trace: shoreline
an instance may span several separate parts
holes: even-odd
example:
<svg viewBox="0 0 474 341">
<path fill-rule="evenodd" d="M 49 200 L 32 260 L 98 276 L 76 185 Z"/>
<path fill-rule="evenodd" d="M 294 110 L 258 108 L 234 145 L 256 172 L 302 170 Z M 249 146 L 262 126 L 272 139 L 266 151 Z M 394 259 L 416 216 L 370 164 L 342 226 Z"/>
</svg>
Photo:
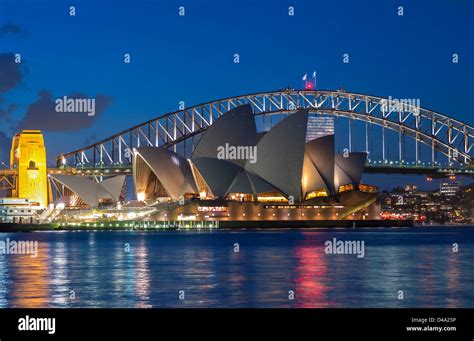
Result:
<svg viewBox="0 0 474 341">
<path fill-rule="evenodd" d="M 473 227 L 473 224 L 435 224 L 431 225 L 425 224 L 416 224 L 412 221 L 384 220 L 350 220 L 330 221 L 320 220 L 318 221 L 221 221 L 216 224 L 209 224 L 212 222 L 194 222 L 192 225 L 187 222 L 146 222 L 140 221 L 93 223 L 61 223 L 32 225 L 20 224 L 0 224 L 0 233 L 15 232 L 70 231 L 159 231 L 182 230 L 266 230 L 293 229 L 352 229 L 356 230 L 370 228 L 426 228 L 449 227 Z"/>
</svg>

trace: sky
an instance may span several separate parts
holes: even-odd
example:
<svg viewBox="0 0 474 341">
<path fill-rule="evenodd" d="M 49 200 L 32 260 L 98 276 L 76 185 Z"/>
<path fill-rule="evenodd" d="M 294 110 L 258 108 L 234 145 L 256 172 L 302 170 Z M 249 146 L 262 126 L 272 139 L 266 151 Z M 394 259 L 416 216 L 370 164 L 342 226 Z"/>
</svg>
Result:
<svg viewBox="0 0 474 341">
<path fill-rule="evenodd" d="M 317 85 L 319 89 L 336 89 L 342 86 L 348 91 L 395 98 L 419 98 L 421 106 L 443 113 L 472 125 L 474 113 L 474 0 L 395 1 L 216 1 L 74 0 L 0 0 L 0 160 L 7 161 L 12 135 L 24 128 L 42 129 L 44 135 L 50 164 L 59 153 L 73 150 L 147 120 L 177 109 L 181 100 L 188 106 L 230 96 L 281 89 L 286 87 L 301 88 L 303 75 L 317 69 Z M 96 115 L 59 113 L 54 110 L 54 100 L 63 96 L 96 98 Z M 185 16 L 179 16 L 179 6 L 184 6 Z M 130 63 L 124 63 L 124 54 L 130 54 Z M 350 63 L 343 63 L 343 56 L 347 52 Z M 294 7 L 294 16 L 289 15 L 289 6 Z M 239 63 L 234 63 L 234 54 L 239 54 Z M 453 54 L 458 55 L 458 62 L 453 64 Z M 75 7 L 75 15 L 71 15 L 70 5 Z M 22 63 L 14 63 L 18 53 Z"/>
</svg>

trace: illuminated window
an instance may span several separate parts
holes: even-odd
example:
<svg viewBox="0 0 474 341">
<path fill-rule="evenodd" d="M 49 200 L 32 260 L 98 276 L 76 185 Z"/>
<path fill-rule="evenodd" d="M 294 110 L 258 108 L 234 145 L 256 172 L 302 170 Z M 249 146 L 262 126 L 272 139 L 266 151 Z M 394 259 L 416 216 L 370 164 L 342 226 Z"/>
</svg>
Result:
<svg viewBox="0 0 474 341">
<path fill-rule="evenodd" d="M 260 202 L 288 202 L 288 199 L 282 196 L 280 193 L 276 192 L 265 192 L 267 193 L 262 193 L 258 195 L 257 200 Z"/>
<path fill-rule="evenodd" d="M 370 193 L 376 193 L 378 191 L 378 187 L 376 186 L 368 185 L 364 184 L 360 184 L 359 186 L 359 190 L 363 192 Z"/>
<path fill-rule="evenodd" d="M 327 197 L 328 195 L 327 190 L 325 189 L 320 189 L 318 190 L 312 191 L 307 193 L 305 197 L 305 200 L 308 200 L 317 197 Z"/>
<path fill-rule="evenodd" d="M 140 201 L 144 201 L 145 199 L 145 194 L 144 192 L 141 192 L 137 193 L 137 200 Z"/>
<path fill-rule="evenodd" d="M 254 201 L 254 197 L 253 194 L 243 193 L 229 193 L 226 198 L 226 200 L 241 201 Z"/>
<path fill-rule="evenodd" d="M 348 184 L 340 186 L 338 192 L 340 193 L 352 190 L 354 190 L 354 188 L 353 184 Z"/>
<path fill-rule="evenodd" d="M 198 209 L 198 211 L 203 212 L 227 212 L 227 207 L 223 206 L 199 206 Z"/>
</svg>

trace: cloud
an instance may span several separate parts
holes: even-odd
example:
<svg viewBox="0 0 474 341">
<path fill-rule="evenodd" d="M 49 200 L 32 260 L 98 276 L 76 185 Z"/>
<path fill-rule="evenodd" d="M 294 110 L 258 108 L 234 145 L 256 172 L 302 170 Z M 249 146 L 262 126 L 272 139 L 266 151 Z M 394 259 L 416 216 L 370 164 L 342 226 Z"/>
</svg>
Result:
<svg viewBox="0 0 474 341">
<path fill-rule="evenodd" d="M 21 64 L 15 62 L 15 57 L 13 53 L 0 53 L 0 94 L 8 91 L 12 89 L 18 85 L 21 81 L 23 77 L 22 76 L 22 70 L 20 66 Z"/>
<path fill-rule="evenodd" d="M 14 54 L 10 53 L 0 53 L 0 122 L 2 123 L 0 126 L 4 129 L 7 125 L 11 123 L 12 116 L 11 114 L 17 109 L 17 105 L 13 103 L 7 104 L 3 97 L 4 94 L 13 89 L 20 84 L 23 80 L 25 72 L 25 68 L 22 68 L 19 63 L 15 63 L 15 59 Z"/>
<path fill-rule="evenodd" d="M 12 23 L 8 23 L 1 26 L 0 27 L 0 38 L 2 38 L 8 35 L 9 34 L 18 34 L 22 32 L 21 28 L 17 25 Z"/>
<path fill-rule="evenodd" d="M 20 63 L 15 63 L 15 55 L 12 53 L 0 53 L 0 128 L 5 131 L 7 124 L 15 131 L 20 131 L 23 129 L 39 129 L 45 131 L 75 131 L 85 128 L 90 127 L 103 112 L 109 107 L 112 102 L 112 98 L 105 95 L 98 95 L 92 98 L 81 93 L 70 94 L 66 95 L 70 99 L 95 99 L 95 115 L 89 116 L 87 112 L 57 112 L 55 102 L 56 98 L 53 98 L 51 92 L 43 90 L 38 93 L 38 99 L 34 102 L 29 104 L 25 115 L 19 122 L 12 116 L 19 107 L 14 103 L 5 103 L 5 94 L 16 87 L 23 82 L 28 70 Z M 22 32 L 21 28 L 14 24 L 10 23 L 0 26 L 0 38 L 10 34 L 17 34 Z"/>
<path fill-rule="evenodd" d="M 10 115 L 13 111 L 17 109 L 17 105 L 12 103 L 11 103 L 7 106 L 4 108 L 2 107 L 4 100 L 1 96 L 0 98 L 0 120 L 2 120 L 2 122 L 5 122 L 5 120 L 10 121 Z"/>
<path fill-rule="evenodd" d="M 109 107 L 112 102 L 112 98 L 108 96 L 100 95 L 95 96 L 95 116 L 90 116 L 85 112 L 57 112 L 55 102 L 56 98 L 52 98 L 51 92 L 44 90 L 38 93 L 38 99 L 29 105 L 26 113 L 22 120 L 16 125 L 16 132 L 25 129 L 38 129 L 44 131 L 76 131 L 91 126 L 100 115 Z M 84 98 L 91 98 L 83 94 L 72 94 L 66 96 L 71 99 Z"/>
</svg>

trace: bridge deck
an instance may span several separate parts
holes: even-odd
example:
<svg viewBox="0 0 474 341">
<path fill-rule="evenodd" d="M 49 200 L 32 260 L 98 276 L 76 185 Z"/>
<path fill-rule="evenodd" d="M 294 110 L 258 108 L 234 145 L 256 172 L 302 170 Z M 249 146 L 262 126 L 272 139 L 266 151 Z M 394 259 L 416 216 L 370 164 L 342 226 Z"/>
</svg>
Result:
<svg viewBox="0 0 474 341">
<path fill-rule="evenodd" d="M 375 173 L 396 174 L 416 174 L 437 177 L 447 177 L 451 175 L 461 175 L 474 177 L 474 166 L 454 167 L 445 167 L 437 165 L 405 165 L 385 163 L 367 163 L 365 167 L 365 172 L 373 174 Z M 48 174 L 64 174 L 69 175 L 94 176 L 132 175 L 133 171 L 131 165 L 112 165 L 114 166 L 96 167 L 70 167 L 48 168 Z M 4 177 L 13 177 L 17 175 L 17 171 L 14 169 L 0 169 L 0 180 Z"/>
</svg>

